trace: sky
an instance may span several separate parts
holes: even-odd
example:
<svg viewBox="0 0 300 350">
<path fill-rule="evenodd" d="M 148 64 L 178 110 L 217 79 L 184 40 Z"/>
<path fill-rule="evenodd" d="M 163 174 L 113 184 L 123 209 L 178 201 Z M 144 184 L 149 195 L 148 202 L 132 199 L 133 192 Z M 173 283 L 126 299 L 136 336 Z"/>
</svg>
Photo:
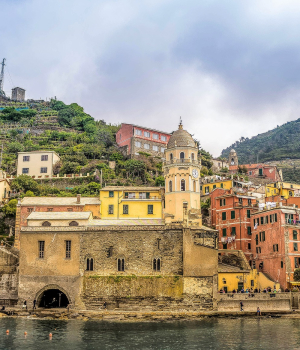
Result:
<svg viewBox="0 0 300 350">
<path fill-rule="evenodd" d="M 7 63 L 5 74 L 4 89 L 9 95 L 12 87 L 19 86 L 26 89 L 26 97 L 45 100 L 55 96 L 67 104 L 75 102 L 84 107 L 85 111 L 97 119 L 102 119 L 109 123 L 132 123 L 169 132 L 176 130 L 181 116 L 184 128 L 200 141 L 202 147 L 217 157 L 223 149 L 242 137 L 251 137 L 300 117 L 300 6 L 297 0 L 148 0 L 0 0 L 0 59 L 6 57 Z"/>
</svg>

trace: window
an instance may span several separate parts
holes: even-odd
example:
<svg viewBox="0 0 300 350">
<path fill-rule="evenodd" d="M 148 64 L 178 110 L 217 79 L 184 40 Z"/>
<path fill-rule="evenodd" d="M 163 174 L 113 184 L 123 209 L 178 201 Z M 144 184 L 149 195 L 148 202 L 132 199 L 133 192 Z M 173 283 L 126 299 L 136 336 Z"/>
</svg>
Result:
<svg viewBox="0 0 300 350">
<path fill-rule="evenodd" d="M 243 204 L 243 198 L 239 198 L 239 204 Z"/>
<path fill-rule="evenodd" d="M 263 226 L 264 222 L 264 217 L 259 218 L 261 219 L 261 223 Z"/>
<path fill-rule="evenodd" d="M 164 153 L 165 149 L 164 147 L 161 147 L 161 152 Z"/>
<path fill-rule="evenodd" d="M 157 241 L 157 249 L 160 250 L 160 243 L 161 239 L 158 238 Z"/>
<path fill-rule="evenodd" d="M 67 240 L 65 241 L 66 243 L 66 259 L 70 259 L 71 257 L 71 240 Z"/>
<path fill-rule="evenodd" d="M 254 280 L 251 280 L 251 287 L 254 287 Z"/>
<path fill-rule="evenodd" d="M 27 208 L 27 212 L 31 213 L 33 210 L 33 208 Z"/>
<path fill-rule="evenodd" d="M 235 219 L 235 211 L 231 211 L 231 219 Z"/>
<path fill-rule="evenodd" d="M 161 269 L 161 259 L 159 258 L 154 258 L 153 261 L 153 270 L 156 271 L 160 271 Z"/>
<path fill-rule="evenodd" d="M 209 186 L 208 186 L 206 187 L 205 188 L 205 194 L 209 193 Z"/>
<path fill-rule="evenodd" d="M 275 222 L 277 222 L 277 213 L 275 213 Z"/>
<path fill-rule="evenodd" d="M 39 258 L 42 259 L 44 258 L 45 242 L 46 241 L 38 241 L 39 253 Z"/>
<path fill-rule="evenodd" d="M 28 161 L 30 161 L 30 156 L 23 156 L 23 162 Z"/>
<path fill-rule="evenodd" d="M 109 191 L 109 196 L 110 198 L 114 197 L 114 191 Z"/>
<path fill-rule="evenodd" d="M 274 252 L 278 252 L 278 244 L 274 244 L 273 246 L 273 250 Z"/>
<path fill-rule="evenodd" d="M 251 227 L 249 227 L 251 226 L 247 227 L 247 234 L 249 235 L 253 234 L 251 232 Z"/>
<path fill-rule="evenodd" d="M 216 187 L 216 185 L 213 185 L 213 189 L 217 188 Z"/>
<path fill-rule="evenodd" d="M 247 246 L 248 250 L 251 250 L 251 243 L 248 243 Z"/>
<path fill-rule="evenodd" d="M 181 191 L 185 191 L 185 181 L 183 178 L 181 181 Z"/>
<path fill-rule="evenodd" d="M 150 138 L 150 132 L 144 131 L 144 136 L 148 138 Z"/>
<path fill-rule="evenodd" d="M 180 162 L 184 162 L 185 155 L 184 152 L 180 152 Z"/>
<path fill-rule="evenodd" d="M 270 215 L 270 223 L 274 222 L 273 217 L 273 215 Z"/>
<path fill-rule="evenodd" d="M 142 131 L 137 129 L 135 129 L 135 135 L 142 136 Z"/>
<path fill-rule="evenodd" d="M 127 205 L 123 205 L 123 214 L 129 214 L 129 206 Z"/>
<path fill-rule="evenodd" d="M 261 247 L 256 247 L 256 253 L 261 253 Z"/>
<path fill-rule="evenodd" d="M 52 212 L 53 210 L 53 208 L 47 208 L 48 213 L 49 212 Z"/>
<path fill-rule="evenodd" d="M 270 217 L 266 216 L 265 217 L 265 223 L 268 224 L 268 218 Z"/>
<path fill-rule="evenodd" d="M 249 175 L 252 175 L 252 171 L 249 171 Z"/>
<path fill-rule="evenodd" d="M 256 241 L 256 245 L 258 245 L 258 234 L 256 234 L 255 241 Z"/>
<path fill-rule="evenodd" d="M 226 212 L 222 212 L 222 220 L 226 220 Z"/>
<path fill-rule="evenodd" d="M 169 184 L 169 192 L 172 192 L 172 182 L 170 179 Z"/>
<path fill-rule="evenodd" d="M 42 224 L 43 227 L 47 227 L 51 226 L 51 223 L 48 221 L 44 221 Z"/>
<path fill-rule="evenodd" d="M 228 229 L 224 228 L 222 230 L 223 237 L 225 237 L 227 234 L 227 230 Z"/>
<path fill-rule="evenodd" d="M 29 168 L 22 168 L 22 174 L 28 174 L 29 172 Z"/>
<path fill-rule="evenodd" d="M 153 214 L 153 205 L 148 205 L 148 214 Z"/>
<path fill-rule="evenodd" d="M 293 247 L 294 251 L 298 251 L 298 243 L 293 243 Z"/>
<path fill-rule="evenodd" d="M 139 148 L 141 147 L 141 142 L 137 141 L 135 141 L 135 146 Z"/>
<path fill-rule="evenodd" d="M 69 224 L 69 226 L 79 226 L 78 222 L 76 221 L 71 221 Z"/>
<path fill-rule="evenodd" d="M 47 173 L 47 167 L 41 167 L 40 172 L 41 173 Z"/>
<path fill-rule="evenodd" d="M 86 270 L 89 271 L 93 271 L 94 269 L 94 267 L 93 258 L 87 258 L 86 261 Z"/>
<path fill-rule="evenodd" d="M 163 141 L 167 141 L 167 137 L 162 135 L 161 136 L 161 140 Z"/>
<path fill-rule="evenodd" d="M 73 208 L 67 208 L 68 213 L 69 212 L 73 212 Z"/>
<path fill-rule="evenodd" d="M 173 154 L 171 152 L 170 154 L 169 158 L 170 156 L 170 161 L 174 160 L 173 159 Z"/>
<path fill-rule="evenodd" d="M 152 138 L 153 136 L 153 139 L 158 140 L 159 136 L 158 138 L 158 134 L 153 134 Z"/>
<path fill-rule="evenodd" d="M 298 268 L 300 265 L 300 258 L 296 257 L 294 258 L 295 268 Z"/>
<path fill-rule="evenodd" d="M 259 233 L 260 237 L 260 242 L 266 241 L 265 240 L 265 231 L 263 231 Z"/>
<path fill-rule="evenodd" d="M 231 235 L 235 236 L 236 234 L 236 227 L 232 227 L 231 234 Z"/>
<path fill-rule="evenodd" d="M 251 204 L 251 199 L 248 199 L 248 205 L 251 206 L 252 202 Z"/>
<path fill-rule="evenodd" d="M 221 188 L 223 188 L 223 183 L 220 184 Z"/>
<path fill-rule="evenodd" d="M 150 149 L 150 145 L 148 144 L 144 144 L 144 148 L 148 150 Z"/>
<path fill-rule="evenodd" d="M 48 155 L 41 155 L 41 161 L 48 161 Z"/>
<path fill-rule="evenodd" d="M 118 262 L 118 271 L 124 271 L 125 269 L 125 259 L 122 258 L 121 260 L 119 257 Z"/>
<path fill-rule="evenodd" d="M 250 218 L 251 212 L 250 210 L 247 210 L 247 218 Z"/>
<path fill-rule="evenodd" d="M 158 146 L 153 146 L 153 151 L 158 151 Z"/>
<path fill-rule="evenodd" d="M 293 230 L 293 240 L 297 240 L 297 231 L 295 230 Z"/>
<path fill-rule="evenodd" d="M 193 191 L 196 192 L 196 181 L 193 181 Z"/>
<path fill-rule="evenodd" d="M 283 261 L 281 261 L 281 268 L 283 268 Z"/>
<path fill-rule="evenodd" d="M 114 213 L 114 205 L 109 205 L 108 208 L 108 213 L 109 215 L 113 215 Z"/>
</svg>

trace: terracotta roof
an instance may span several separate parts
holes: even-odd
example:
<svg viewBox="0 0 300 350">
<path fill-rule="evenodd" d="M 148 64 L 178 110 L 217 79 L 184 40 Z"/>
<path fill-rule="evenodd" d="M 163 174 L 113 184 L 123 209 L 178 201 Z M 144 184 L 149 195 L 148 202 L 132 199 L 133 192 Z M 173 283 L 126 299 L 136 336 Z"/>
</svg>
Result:
<svg viewBox="0 0 300 350">
<path fill-rule="evenodd" d="M 195 142 L 190 134 L 185 130 L 180 127 L 179 128 L 179 129 L 175 131 L 174 132 L 170 138 L 168 143 L 167 146 L 168 149 L 173 148 L 176 146 L 179 147 L 192 147 L 196 148 L 196 146 Z"/>
<path fill-rule="evenodd" d="M 41 206 L 45 205 L 50 206 L 71 206 L 75 205 L 79 206 L 83 206 L 87 204 L 92 204 L 99 205 L 101 202 L 99 198 L 97 197 L 81 197 L 80 199 L 80 203 L 77 203 L 77 197 L 24 197 L 21 202 L 21 206 Z"/>
<path fill-rule="evenodd" d="M 88 220 L 92 214 L 91 212 L 32 212 L 27 218 L 27 220 Z"/>
</svg>

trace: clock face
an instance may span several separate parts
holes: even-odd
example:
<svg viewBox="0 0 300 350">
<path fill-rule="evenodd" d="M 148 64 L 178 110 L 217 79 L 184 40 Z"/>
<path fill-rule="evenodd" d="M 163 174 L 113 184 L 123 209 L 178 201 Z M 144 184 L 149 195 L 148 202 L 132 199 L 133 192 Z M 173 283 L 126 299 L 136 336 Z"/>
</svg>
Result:
<svg viewBox="0 0 300 350">
<path fill-rule="evenodd" d="M 199 174 L 197 169 L 193 169 L 192 172 L 192 174 L 193 178 L 197 178 Z"/>
</svg>

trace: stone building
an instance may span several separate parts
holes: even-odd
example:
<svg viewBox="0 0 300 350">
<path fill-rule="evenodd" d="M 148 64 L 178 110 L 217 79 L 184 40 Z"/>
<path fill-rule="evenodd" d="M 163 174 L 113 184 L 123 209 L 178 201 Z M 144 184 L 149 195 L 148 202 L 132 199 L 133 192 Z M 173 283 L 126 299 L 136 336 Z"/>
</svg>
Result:
<svg viewBox="0 0 300 350">
<path fill-rule="evenodd" d="M 20 101 L 21 102 L 25 101 L 25 92 L 26 90 L 19 87 L 16 87 L 12 89 L 12 100 L 16 101 Z"/>
<path fill-rule="evenodd" d="M 192 137 L 180 126 L 178 131 L 173 134 L 169 141 L 164 168 L 166 182 L 164 219 L 126 219 L 122 218 L 106 219 L 93 219 L 91 212 L 31 212 L 27 219 L 27 225 L 20 227 L 19 241 L 20 245 L 19 300 L 27 299 L 30 304 L 35 297 L 39 306 L 65 306 L 69 303 L 75 308 L 99 310 L 105 301 L 109 308 L 118 308 L 124 310 L 142 309 L 154 310 L 189 309 L 187 310 L 216 309 L 218 256 L 216 231 L 203 226 L 200 208 L 200 188 L 199 184 L 200 164 L 197 157 L 197 149 Z M 17 207 L 17 218 L 20 218 L 20 207 Z"/>
<path fill-rule="evenodd" d="M 238 166 L 238 159 L 236 151 L 233 149 L 232 149 L 229 154 L 228 160 L 229 166 Z"/>
<path fill-rule="evenodd" d="M 116 135 L 116 141 L 119 147 L 123 150 L 125 154 L 131 157 L 139 156 L 139 152 L 147 153 L 153 156 L 164 157 L 164 152 L 168 143 L 171 134 L 160 131 L 131 124 L 122 123 L 121 127 L 118 131 Z"/>
</svg>

